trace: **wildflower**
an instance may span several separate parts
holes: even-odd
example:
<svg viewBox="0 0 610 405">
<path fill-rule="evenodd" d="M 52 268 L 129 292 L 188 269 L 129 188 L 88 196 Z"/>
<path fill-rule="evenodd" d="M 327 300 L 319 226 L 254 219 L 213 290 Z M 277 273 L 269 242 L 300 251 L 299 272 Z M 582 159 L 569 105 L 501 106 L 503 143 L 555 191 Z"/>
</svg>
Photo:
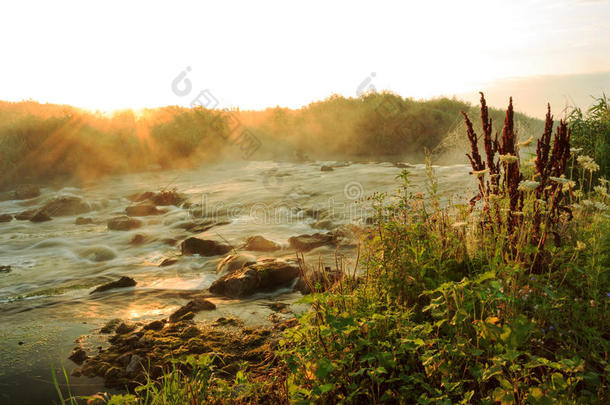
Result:
<svg viewBox="0 0 610 405">
<path fill-rule="evenodd" d="M 608 207 L 605 203 L 601 202 L 595 202 L 594 204 L 595 208 L 596 208 L 601 211 L 605 211 L 609 208 Z"/>
<path fill-rule="evenodd" d="M 519 148 L 520 147 L 524 147 L 527 146 L 532 143 L 533 139 L 533 136 L 530 136 L 528 139 L 522 142 L 518 143 Z"/>
<path fill-rule="evenodd" d="M 610 197 L 610 195 L 607 193 L 606 188 L 605 186 L 595 186 L 593 190 L 602 196 L 605 197 Z"/>
<path fill-rule="evenodd" d="M 586 199 L 588 200 L 584 200 L 583 199 L 582 204 L 585 206 L 589 207 L 594 206 L 594 202 L 590 200 Z"/>
<path fill-rule="evenodd" d="M 610 293 L 607 293 L 607 297 L 610 298 Z"/>
<path fill-rule="evenodd" d="M 534 191 L 540 183 L 536 181 L 524 180 L 519 183 L 518 190 L 521 191 Z"/>
<path fill-rule="evenodd" d="M 584 155 L 582 155 L 577 158 L 577 162 L 586 170 L 592 172 L 598 171 L 600 167 L 599 166 L 591 157 Z"/>
<path fill-rule="evenodd" d="M 603 177 L 602 177 L 598 179 L 600 180 L 599 181 L 602 185 L 607 186 L 610 182 Z"/>
<path fill-rule="evenodd" d="M 535 281 L 537 279 L 535 277 L 531 277 L 531 281 Z"/>
<path fill-rule="evenodd" d="M 503 162 L 508 164 L 517 162 L 518 161 L 518 157 L 513 155 L 507 154 L 505 155 L 499 155 L 500 160 Z"/>
<path fill-rule="evenodd" d="M 577 251 L 581 251 L 585 249 L 586 248 L 586 244 L 580 241 L 577 241 L 576 248 Z"/>
<path fill-rule="evenodd" d="M 484 177 L 485 173 L 488 173 L 489 171 L 488 167 L 487 169 L 485 169 L 477 171 L 472 171 L 471 174 L 475 175 L 479 178 L 480 178 Z"/>
<path fill-rule="evenodd" d="M 570 153 L 575 154 L 576 154 L 582 151 L 582 148 L 570 148 Z"/>
<path fill-rule="evenodd" d="M 549 326 L 549 330 L 554 330 L 554 328 L 551 324 L 551 326 Z"/>
<path fill-rule="evenodd" d="M 575 203 L 570 206 L 574 209 L 579 209 L 583 207 L 579 204 Z"/>
<path fill-rule="evenodd" d="M 595 301 L 594 300 L 590 300 L 590 305 L 591 307 L 595 307 Z"/>
<path fill-rule="evenodd" d="M 574 196 L 577 198 L 581 198 L 583 195 L 583 194 L 582 190 L 575 190 L 574 192 Z"/>
</svg>

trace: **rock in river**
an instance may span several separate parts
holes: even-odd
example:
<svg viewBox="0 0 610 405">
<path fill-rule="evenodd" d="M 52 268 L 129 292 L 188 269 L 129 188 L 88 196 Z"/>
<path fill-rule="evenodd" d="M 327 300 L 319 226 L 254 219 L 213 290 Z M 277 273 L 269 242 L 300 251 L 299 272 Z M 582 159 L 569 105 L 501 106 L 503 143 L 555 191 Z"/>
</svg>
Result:
<svg viewBox="0 0 610 405">
<path fill-rule="evenodd" d="M 280 250 L 281 246 L 275 242 L 269 240 L 259 235 L 247 237 L 244 249 L 251 251 L 255 251 L 270 252 Z"/>
<path fill-rule="evenodd" d="M 102 285 L 93 290 L 90 294 L 107 291 L 113 289 L 131 287 L 135 286 L 137 283 L 135 280 L 129 277 L 123 276 L 119 280 Z"/>
<path fill-rule="evenodd" d="M 142 226 L 142 221 L 126 216 L 120 216 L 111 219 L 108 221 L 107 226 L 109 230 L 129 230 L 138 228 Z"/>
<path fill-rule="evenodd" d="M 1 214 L 0 217 L 0 222 L 9 222 L 13 220 L 13 216 L 9 214 Z"/>
<path fill-rule="evenodd" d="M 216 309 L 216 305 L 209 301 L 201 297 L 197 297 L 190 301 L 185 305 L 170 315 L 170 322 L 175 322 L 183 319 L 185 314 L 191 313 L 195 313 L 204 310 L 212 310 Z"/>
<path fill-rule="evenodd" d="M 181 250 L 183 255 L 187 255 L 198 254 L 202 256 L 211 256 L 222 255 L 227 253 L 231 251 L 231 247 L 227 245 L 221 244 L 215 241 L 211 240 L 206 240 L 192 237 L 183 241 L 181 245 Z"/>
<path fill-rule="evenodd" d="M 277 261 L 251 265 L 221 277 L 213 283 L 209 289 L 212 293 L 230 297 L 238 298 L 248 296 L 258 292 L 272 291 L 277 288 L 290 285 L 299 275 L 299 268 L 288 263 Z"/>
<path fill-rule="evenodd" d="M 317 233 L 310 235 L 302 235 L 294 237 L 289 238 L 290 246 L 300 252 L 306 252 L 318 247 L 326 245 L 330 245 L 334 243 L 334 239 L 332 235 L 326 234 Z"/>
<path fill-rule="evenodd" d="M 91 205 L 78 196 L 59 196 L 45 203 L 42 209 L 52 216 L 62 216 L 77 215 L 91 211 Z"/>
</svg>

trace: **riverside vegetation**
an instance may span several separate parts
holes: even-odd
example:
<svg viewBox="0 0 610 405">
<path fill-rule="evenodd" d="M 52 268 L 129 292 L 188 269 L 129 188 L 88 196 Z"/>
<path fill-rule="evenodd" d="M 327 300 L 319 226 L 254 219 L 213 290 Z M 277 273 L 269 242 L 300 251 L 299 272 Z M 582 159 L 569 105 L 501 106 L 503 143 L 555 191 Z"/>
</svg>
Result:
<svg viewBox="0 0 610 405">
<path fill-rule="evenodd" d="M 389 93 L 372 93 L 358 98 L 332 97 L 296 110 L 276 107 L 261 111 L 222 111 L 197 108 L 168 107 L 142 110 L 135 113 L 129 110 L 108 114 L 94 113 L 72 107 L 38 103 L 31 101 L 16 103 L 0 102 L 0 190 L 16 183 L 33 183 L 72 180 L 76 182 L 87 182 L 105 175 L 156 169 L 183 168 L 213 162 L 222 158 L 242 159 L 240 148 L 230 141 L 236 132 L 248 130 L 263 146 L 255 150 L 250 158 L 259 160 L 328 159 L 362 160 L 383 158 L 401 160 L 408 156 L 415 160 L 424 147 L 432 149 L 458 124 L 460 110 L 471 109 L 469 104 L 453 99 L 444 98 L 418 102 Z M 523 128 L 534 130 L 542 124 L 540 120 L 517 114 Z M 491 110 L 491 114 L 498 119 L 502 114 L 501 110 Z"/>
<path fill-rule="evenodd" d="M 469 203 L 441 204 L 433 167 L 428 159 L 427 193 L 412 193 L 407 170 L 399 176 L 400 186 L 396 195 L 372 195 L 377 214 L 374 224 L 365 231 L 360 256 L 360 270 L 338 268 L 329 276 L 307 280 L 313 292 L 301 299 L 312 307 L 298 318 L 298 324 L 283 331 L 275 350 L 274 366 L 262 374 L 245 365 L 229 378 L 219 376 L 212 352 L 177 360 L 159 376 L 151 376 L 129 393 L 96 400 L 113 404 L 295 403 L 496 403 L 509 404 L 608 403 L 608 374 L 610 283 L 610 226 L 608 181 L 597 175 L 601 167 L 587 154 L 580 125 L 598 125 L 590 120 L 608 119 L 608 107 L 599 117 L 589 114 L 583 124 L 560 121 L 556 126 L 549 111 L 532 157 L 520 151 L 534 140 L 517 138 L 511 100 L 501 133 L 495 133 L 483 96 L 481 100 L 481 136 L 464 113 L 473 177 L 479 192 Z M 607 145 L 609 133 L 597 133 Z"/>
</svg>

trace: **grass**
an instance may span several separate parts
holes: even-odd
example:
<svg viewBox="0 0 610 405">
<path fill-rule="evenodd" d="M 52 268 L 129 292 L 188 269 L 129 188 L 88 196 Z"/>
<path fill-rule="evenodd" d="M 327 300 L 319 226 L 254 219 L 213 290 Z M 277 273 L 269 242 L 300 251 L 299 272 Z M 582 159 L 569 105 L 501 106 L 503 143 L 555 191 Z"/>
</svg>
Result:
<svg viewBox="0 0 610 405">
<path fill-rule="evenodd" d="M 299 318 L 299 325 L 284 332 L 278 353 L 282 362 L 275 372 L 264 379 L 251 379 L 243 372 L 232 382 L 216 378 L 208 357 L 186 359 L 189 369 L 167 373 L 159 380 L 150 380 L 131 394 L 111 397 L 110 404 L 231 403 L 403 403 L 436 404 L 465 403 L 538 404 L 607 403 L 609 388 L 610 225 L 608 183 L 602 178 L 591 191 L 591 175 L 595 168 L 588 159 L 579 159 L 570 151 L 571 127 L 563 120 L 555 128 L 549 111 L 544 132 L 537 144 L 535 160 L 520 161 L 518 149 L 524 145 L 515 136 L 512 105 L 507 111 L 501 137 L 494 136 L 485 102 L 482 97 L 480 138 L 466 114 L 473 179 L 480 187 L 470 204 L 440 205 L 434 170 L 428 159 L 427 193 L 412 193 L 407 170 L 396 179 L 401 183 L 396 195 L 377 194 L 371 197 L 377 213 L 375 224 L 364 235 L 358 279 L 348 276 L 335 283 L 336 277 L 316 277 L 311 290 L 318 291 L 301 299 L 312 308 Z"/>
</svg>

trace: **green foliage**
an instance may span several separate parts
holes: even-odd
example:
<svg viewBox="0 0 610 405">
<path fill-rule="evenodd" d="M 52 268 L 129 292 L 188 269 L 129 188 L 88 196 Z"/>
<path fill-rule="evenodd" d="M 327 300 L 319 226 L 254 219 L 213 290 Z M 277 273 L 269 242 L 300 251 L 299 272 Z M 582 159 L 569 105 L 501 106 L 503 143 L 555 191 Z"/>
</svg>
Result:
<svg viewBox="0 0 610 405">
<path fill-rule="evenodd" d="M 605 403 L 608 399 L 609 302 L 610 238 L 608 214 L 575 207 L 575 221 L 564 222 L 561 247 L 549 246 L 554 258 L 542 274 L 531 273 L 531 255 L 517 252 L 482 232 L 477 218 L 456 207 L 439 208 L 436 204 L 427 204 L 423 196 L 409 192 L 407 171 L 400 176 L 405 183 L 393 203 L 383 203 L 385 196 L 377 196 L 378 224 L 367 238 L 364 260 L 364 273 L 353 291 L 335 291 L 311 296 L 312 311 L 303 316 L 298 327 L 287 332 L 281 344 L 288 369 L 289 392 L 296 403 L 528 403 L 532 404 L 579 403 Z M 533 252 L 538 248 L 525 242 L 516 249 Z"/>
<path fill-rule="evenodd" d="M 610 107 L 608 97 L 604 94 L 600 97 L 595 99 L 594 103 L 585 113 L 579 108 L 573 109 L 568 118 L 572 131 L 572 144 L 576 147 L 582 149 L 582 154 L 590 156 L 599 164 L 600 168 L 597 176 L 608 178 L 610 175 L 610 147 Z"/>
</svg>

